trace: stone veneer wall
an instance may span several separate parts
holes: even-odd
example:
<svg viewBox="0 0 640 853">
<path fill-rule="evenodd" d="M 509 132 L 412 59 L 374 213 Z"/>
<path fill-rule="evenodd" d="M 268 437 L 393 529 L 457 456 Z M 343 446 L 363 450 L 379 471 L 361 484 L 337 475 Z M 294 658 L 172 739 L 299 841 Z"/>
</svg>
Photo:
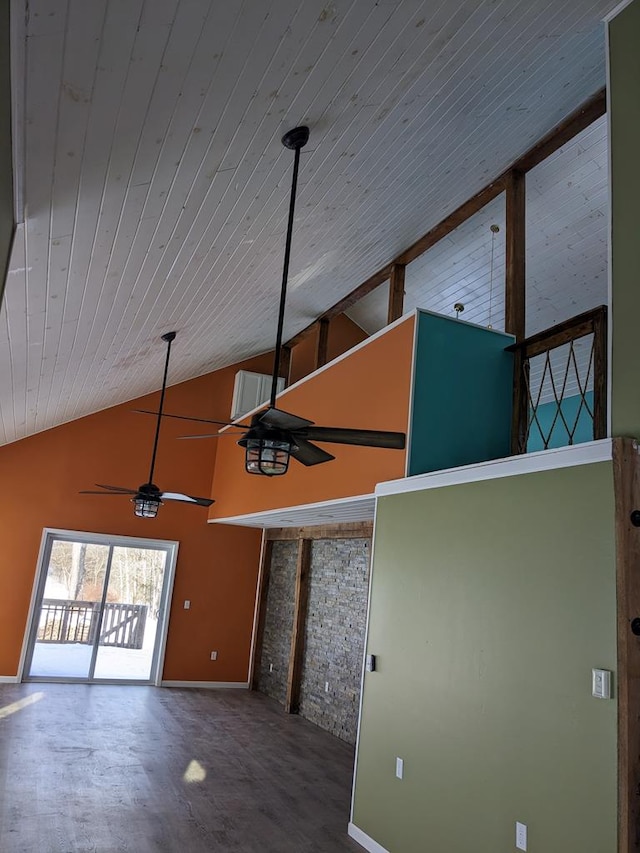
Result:
<svg viewBox="0 0 640 853">
<path fill-rule="evenodd" d="M 284 705 L 286 698 L 289 659 L 294 613 L 295 586 L 298 544 L 295 540 L 273 542 L 266 609 L 266 615 L 259 669 L 258 689 L 262 692 Z"/>
<path fill-rule="evenodd" d="M 370 539 L 329 539 L 312 541 L 310 581 L 305 638 L 305 649 L 300 696 L 300 715 L 349 743 L 355 743 L 359 706 L 368 596 L 370 552 Z"/>
</svg>

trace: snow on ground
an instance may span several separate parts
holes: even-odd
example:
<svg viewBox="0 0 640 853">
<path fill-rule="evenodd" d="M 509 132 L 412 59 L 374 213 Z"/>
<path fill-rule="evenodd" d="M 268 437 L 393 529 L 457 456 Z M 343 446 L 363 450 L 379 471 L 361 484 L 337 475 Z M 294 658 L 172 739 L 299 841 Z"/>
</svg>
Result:
<svg viewBox="0 0 640 853">
<path fill-rule="evenodd" d="M 142 649 L 128 649 L 106 646 L 99 646 L 94 677 L 98 679 L 139 680 L 151 680 L 151 668 L 157 625 L 155 620 L 147 619 Z M 36 642 L 29 674 L 32 677 L 45 676 L 62 678 L 87 678 L 92 654 L 92 645 L 69 643 L 64 644 Z"/>
</svg>

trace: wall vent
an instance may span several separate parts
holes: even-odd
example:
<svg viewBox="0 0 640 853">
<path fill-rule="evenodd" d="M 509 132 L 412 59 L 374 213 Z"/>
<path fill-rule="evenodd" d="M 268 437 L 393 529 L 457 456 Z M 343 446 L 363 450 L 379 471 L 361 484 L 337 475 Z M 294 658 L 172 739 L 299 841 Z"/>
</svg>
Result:
<svg viewBox="0 0 640 853">
<path fill-rule="evenodd" d="M 239 418 L 261 405 L 266 404 L 269 400 L 272 379 L 271 375 L 263 374 L 240 370 L 236 374 L 235 379 L 231 413 L 231 420 Z M 285 378 L 279 377 L 277 384 L 277 393 L 285 388 Z"/>
</svg>

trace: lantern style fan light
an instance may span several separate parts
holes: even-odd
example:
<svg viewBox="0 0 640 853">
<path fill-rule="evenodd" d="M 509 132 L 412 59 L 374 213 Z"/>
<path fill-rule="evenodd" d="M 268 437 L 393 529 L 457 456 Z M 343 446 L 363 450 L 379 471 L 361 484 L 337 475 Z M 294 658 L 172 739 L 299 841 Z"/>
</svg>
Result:
<svg viewBox="0 0 640 853">
<path fill-rule="evenodd" d="M 291 456 L 307 467 L 330 461 L 336 457 L 315 445 L 311 441 L 403 450 L 405 446 L 405 434 L 398 432 L 315 426 L 314 422 L 276 408 L 278 372 L 282 347 L 284 319 L 300 153 L 309 138 L 309 129 L 304 125 L 288 131 L 282 138 L 282 144 L 288 149 L 294 151 L 294 159 L 277 330 L 270 398 L 267 408 L 252 417 L 248 430 L 237 443 L 245 448 L 245 470 L 251 474 L 274 476 L 282 475 L 287 472 Z M 238 422 L 227 424 L 223 422 L 177 415 L 164 415 L 181 419 L 238 426 Z M 187 436 L 183 438 L 205 438 L 218 437 L 221 433 Z"/>
<path fill-rule="evenodd" d="M 153 482 L 153 478 L 163 411 L 171 347 L 172 343 L 176 336 L 176 331 L 163 334 L 161 339 L 167 343 L 167 349 L 159 408 L 157 415 L 157 420 L 148 481 L 135 489 L 125 487 L 100 484 L 96 484 L 101 491 L 83 490 L 80 494 L 107 495 L 122 495 L 129 496 L 134 505 L 134 514 L 139 517 L 146 518 L 155 518 L 159 508 L 166 500 L 185 502 L 199 506 L 207 507 L 215 503 L 211 499 L 193 496 L 176 492 L 163 492 Z"/>
</svg>

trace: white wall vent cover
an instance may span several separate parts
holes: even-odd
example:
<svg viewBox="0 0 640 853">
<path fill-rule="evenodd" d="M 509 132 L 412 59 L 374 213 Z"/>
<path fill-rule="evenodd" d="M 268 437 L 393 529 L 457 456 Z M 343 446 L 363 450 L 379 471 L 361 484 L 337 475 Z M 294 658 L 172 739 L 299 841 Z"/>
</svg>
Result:
<svg viewBox="0 0 640 853">
<path fill-rule="evenodd" d="M 231 416 L 232 420 L 243 416 L 248 412 L 269 401 L 272 379 L 271 375 L 262 374 L 241 370 L 236 373 L 232 403 Z M 283 391 L 285 384 L 285 378 L 279 377 L 277 383 L 277 392 Z"/>
</svg>

